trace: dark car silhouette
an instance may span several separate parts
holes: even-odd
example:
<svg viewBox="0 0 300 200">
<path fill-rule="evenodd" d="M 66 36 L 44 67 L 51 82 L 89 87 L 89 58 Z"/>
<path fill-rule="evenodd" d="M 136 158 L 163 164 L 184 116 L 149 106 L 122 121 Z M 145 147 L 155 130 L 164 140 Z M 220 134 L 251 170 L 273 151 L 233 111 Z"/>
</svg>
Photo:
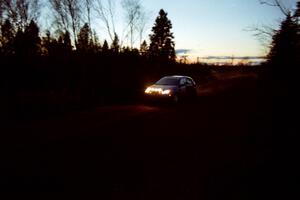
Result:
<svg viewBox="0 0 300 200">
<path fill-rule="evenodd" d="M 196 97 L 197 95 L 196 84 L 194 80 L 190 77 L 186 76 L 167 76 L 162 78 L 153 85 L 149 87 L 145 90 L 145 95 L 147 99 L 164 99 L 171 100 L 176 103 L 184 99 L 192 99 Z"/>
</svg>

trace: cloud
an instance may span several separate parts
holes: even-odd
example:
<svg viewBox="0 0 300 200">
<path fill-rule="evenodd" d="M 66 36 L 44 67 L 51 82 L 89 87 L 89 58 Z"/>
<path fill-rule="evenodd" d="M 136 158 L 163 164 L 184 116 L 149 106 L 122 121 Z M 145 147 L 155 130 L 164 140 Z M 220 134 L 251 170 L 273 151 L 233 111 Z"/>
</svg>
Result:
<svg viewBox="0 0 300 200">
<path fill-rule="evenodd" d="M 176 49 L 176 54 L 178 55 L 191 53 L 192 51 L 192 49 Z"/>
<path fill-rule="evenodd" d="M 232 56 L 234 57 L 230 56 L 206 56 L 208 57 L 203 57 L 204 59 L 211 60 L 209 59 L 216 60 L 231 59 L 239 59 L 250 60 L 259 59 L 257 60 L 262 59 L 266 59 L 265 57 L 257 56 Z"/>
</svg>

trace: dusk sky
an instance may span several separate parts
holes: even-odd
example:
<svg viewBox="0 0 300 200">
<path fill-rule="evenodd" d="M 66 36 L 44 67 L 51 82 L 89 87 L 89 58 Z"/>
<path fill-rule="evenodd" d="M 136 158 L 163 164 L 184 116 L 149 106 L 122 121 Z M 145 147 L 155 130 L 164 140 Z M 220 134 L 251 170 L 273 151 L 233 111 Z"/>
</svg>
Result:
<svg viewBox="0 0 300 200">
<path fill-rule="evenodd" d="M 250 56 L 265 56 L 267 53 L 267 48 L 254 36 L 254 32 L 248 30 L 254 27 L 261 27 L 264 25 L 277 29 L 280 22 L 284 17 L 278 8 L 260 4 L 258 0 L 140 0 L 148 14 L 149 18 L 144 36 L 149 45 L 149 34 L 160 9 L 164 9 L 167 13 L 173 25 L 172 31 L 174 34 L 176 46 L 176 50 L 186 50 L 190 60 L 194 60 L 198 57 L 217 56 L 233 56 L 237 57 Z M 121 0 L 114 0 L 116 7 L 115 15 L 116 31 L 120 38 L 126 46 L 124 35 L 124 12 L 121 8 Z M 102 42 L 106 39 L 110 41 L 104 26 L 96 19 L 94 26 L 92 28 L 98 32 L 99 37 Z M 284 4 L 286 8 L 293 10 L 296 6 L 297 0 L 281 0 Z M 51 17 L 46 17 L 43 23 L 49 19 L 48 26 L 51 25 Z M 138 40 L 136 37 L 136 48 L 139 44 Z"/>
<path fill-rule="evenodd" d="M 253 36 L 253 32 L 246 30 L 252 27 L 266 25 L 274 27 L 278 27 L 279 21 L 284 17 L 278 8 L 261 5 L 258 0 L 171 0 L 142 0 L 144 6 L 153 13 L 150 21 L 154 21 L 158 11 L 162 8 L 168 13 L 169 18 L 173 24 L 173 29 L 176 45 L 176 49 L 189 49 L 194 57 L 213 56 L 264 56 L 266 52 L 261 43 Z M 286 7 L 291 8 L 295 7 L 297 0 L 284 0 Z"/>
</svg>

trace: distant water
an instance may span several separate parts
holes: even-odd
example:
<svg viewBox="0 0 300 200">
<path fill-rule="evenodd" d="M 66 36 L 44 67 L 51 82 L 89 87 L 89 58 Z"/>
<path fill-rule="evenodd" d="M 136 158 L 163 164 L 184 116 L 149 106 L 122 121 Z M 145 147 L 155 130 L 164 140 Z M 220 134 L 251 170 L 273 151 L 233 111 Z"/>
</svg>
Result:
<svg viewBox="0 0 300 200">
<path fill-rule="evenodd" d="M 233 57 L 225 56 L 221 57 L 215 56 L 203 57 L 199 57 L 194 59 L 188 58 L 190 57 L 178 56 L 179 61 L 188 63 L 190 62 L 194 63 L 195 62 L 211 64 L 220 65 L 234 65 L 241 64 L 254 65 L 258 65 L 266 61 L 266 58 L 264 57 Z"/>
<path fill-rule="evenodd" d="M 217 58 L 202 58 L 198 59 L 199 62 L 212 64 L 221 65 L 232 65 L 243 64 L 254 65 L 258 65 L 267 60 L 263 57 L 236 57 L 231 58 L 227 57 L 219 57 Z"/>
</svg>

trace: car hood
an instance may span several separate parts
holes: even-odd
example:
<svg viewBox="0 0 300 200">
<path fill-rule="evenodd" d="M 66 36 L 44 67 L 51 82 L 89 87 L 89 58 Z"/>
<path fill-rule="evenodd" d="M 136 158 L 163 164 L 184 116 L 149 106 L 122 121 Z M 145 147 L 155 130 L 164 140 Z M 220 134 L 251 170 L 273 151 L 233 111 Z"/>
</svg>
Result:
<svg viewBox="0 0 300 200">
<path fill-rule="evenodd" d="M 150 87 L 155 88 L 160 88 L 164 90 L 176 90 L 177 88 L 177 86 L 171 85 L 157 85 L 155 84 Z"/>
</svg>

